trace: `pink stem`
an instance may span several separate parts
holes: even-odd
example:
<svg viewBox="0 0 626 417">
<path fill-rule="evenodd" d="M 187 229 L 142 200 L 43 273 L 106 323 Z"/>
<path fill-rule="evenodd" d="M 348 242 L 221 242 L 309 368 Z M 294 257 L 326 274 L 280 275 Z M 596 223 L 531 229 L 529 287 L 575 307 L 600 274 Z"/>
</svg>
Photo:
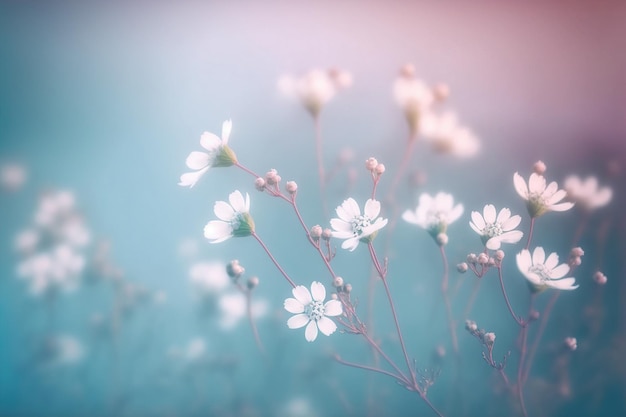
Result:
<svg viewBox="0 0 626 417">
<path fill-rule="evenodd" d="M 259 243 L 263 248 L 274 264 L 284 277 L 294 289 L 296 286 L 295 284 L 273 256 L 267 247 L 258 235 L 254 232 L 250 233 Z"/>
<path fill-rule="evenodd" d="M 443 244 L 440 247 L 440 252 L 442 257 L 444 268 L 444 272 L 442 282 L 441 289 L 445 304 L 449 327 L 451 335 L 454 352 L 458 354 L 458 342 L 453 318 L 452 311 L 448 294 L 449 267 Z"/>
<path fill-rule="evenodd" d="M 531 217 L 530 227 L 527 242 L 526 247 L 524 248 L 528 250 L 529 248 L 533 233 L 534 227 L 535 217 Z"/>
<path fill-rule="evenodd" d="M 520 327 L 524 327 L 525 323 L 515 314 L 512 307 L 510 303 L 504 286 L 502 274 L 502 268 L 501 264 L 497 266 L 498 271 L 499 279 L 501 286 L 502 291 L 506 304 L 511 315 Z"/>
</svg>

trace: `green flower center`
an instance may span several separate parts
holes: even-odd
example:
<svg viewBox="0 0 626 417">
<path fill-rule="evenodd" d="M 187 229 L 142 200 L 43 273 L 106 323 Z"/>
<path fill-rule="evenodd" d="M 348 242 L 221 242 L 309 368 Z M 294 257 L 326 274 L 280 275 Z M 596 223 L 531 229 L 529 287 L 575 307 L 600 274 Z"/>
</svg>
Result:
<svg viewBox="0 0 626 417">
<path fill-rule="evenodd" d="M 317 321 L 323 317 L 325 310 L 323 302 L 319 301 L 312 301 L 309 305 L 305 307 L 305 314 L 307 314 L 310 320 L 314 320 Z"/>
</svg>

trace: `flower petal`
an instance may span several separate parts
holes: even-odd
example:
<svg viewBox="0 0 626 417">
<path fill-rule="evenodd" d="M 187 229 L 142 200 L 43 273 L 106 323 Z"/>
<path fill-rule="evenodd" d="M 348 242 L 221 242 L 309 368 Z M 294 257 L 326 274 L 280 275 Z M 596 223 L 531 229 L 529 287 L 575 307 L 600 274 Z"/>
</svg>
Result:
<svg viewBox="0 0 626 417">
<path fill-rule="evenodd" d="M 348 232 L 352 235 L 352 226 L 350 223 L 338 218 L 334 218 L 330 220 L 331 227 L 336 231 L 347 232 Z"/>
<path fill-rule="evenodd" d="M 555 204 L 548 207 L 552 211 L 558 211 L 556 212 L 566 211 L 570 209 L 574 206 L 574 203 L 568 202 L 564 202 L 566 203 Z"/>
<path fill-rule="evenodd" d="M 577 286 L 579 285 L 574 285 L 575 283 L 575 278 L 571 277 L 567 277 L 569 278 L 562 278 L 564 279 L 546 281 L 545 284 L 553 288 L 561 290 L 573 290 L 579 287 Z"/>
<path fill-rule="evenodd" d="M 210 165 L 210 155 L 204 152 L 192 151 L 186 159 L 186 164 L 188 168 L 195 170 L 199 170 L 204 168 Z"/>
<path fill-rule="evenodd" d="M 201 137 L 200 143 L 202 147 L 211 152 L 215 152 L 221 145 L 222 143 L 219 137 L 212 133 L 208 132 L 204 132 Z"/>
<path fill-rule="evenodd" d="M 358 245 L 359 243 L 359 237 L 353 237 L 355 238 L 350 238 L 346 240 L 342 243 L 342 249 L 346 249 L 350 251 L 354 251 Z"/>
<path fill-rule="evenodd" d="M 518 215 L 514 215 L 509 218 L 501 224 L 503 231 L 510 231 L 516 228 L 520 223 L 522 218 Z"/>
<path fill-rule="evenodd" d="M 217 201 L 214 205 L 214 212 L 217 217 L 221 220 L 227 222 L 231 221 L 235 215 L 235 210 L 227 203 L 223 201 Z"/>
<path fill-rule="evenodd" d="M 307 306 L 312 303 L 312 298 L 310 293 L 308 289 L 304 286 L 296 286 L 296 287 L 292 289 L 292 292 L 296 300 L 297 300 L 306 307 Z"/>
<path fill-rule="evenodd" d="M 531 254 L 530 254 L 529 250 L 525 249 L 524 248 L 521 252 L 516 255 L 516 262 L 519 270 L 524 274 L 529 270 L 532 264 Z"/>
<path fill-rule="evenodd" d="M 336 331 L 337 327 L 335 323 L 330 319 L 327 317 L 322 317 L 317 321 L 317 325 L 319 329 L 324 335 L 329 336 Z"/>
<path fill-rule="evenodd" d="M 549 275 L 551 279 L 559 279 L 563 277 L 568 273 L 569 273 L 570 269 L 569 265 L 565 264 L 562 264 L 551 270 Z"/>
<path fill-rule="evenodd" d="M 178 185 L 184 186 L 188 186 L 191 188 L 195 185 L 202 176 L 203 175 L 208 171 L 209 167 L 207 167 L 203 169 L 198 171 L 186 173 L 181 176 Z"/>
<path fill-rule="evenodd" d="M 229 195 L 229 200 L 230 204 L 235 211 L 238 212 L 242 213 L 247 212 L 246 209 L 246 203 L 243 196 L 239 190 L 236 190 Z"/>
<path fill-rule="evenodd" d="M 497 223 L 502 224 L 509 220 L 510 216 L 511 218 L 511 213 L 510 209 L 506 208 L 502 208 L 498 214 L 496 221 Z"/>
<path fill-rule="evenodd" d="M 288 319 L 287 324 L 290 329 L 297 329 L 303 327 L 308 324 L 310 324 L 310 320 L 307 314 L 297 314 Z"/>
<path fill-rule="evenodd" d="M 534 193 L 541 194 L 545 191 L 546 187 L 546 181 L 544 177 L 533 172 L 530 176 L 528 185 L 530 193 Z"/>
<path fill-rule="evenodd" d="M 499 236 L 500 241 L 503 243 L 516 243 L 520 241 L 521 240 L 523 236 L 523 232 L 513 230 L 515 231 L 512 231 L 506 232 Z"/>
<path fill-rule="evenodd" d="M 523 198 L 527 200 L 528 199 L 528 195 L 529 193 L 527 185 L 525 181 L 521 176 L 521 175 L 516 172 L 514 175 L 514 186 L 516 190 L 517 193 Z"/>
<path fill-rule="evenodd" d="M 482 230 L 486 225 L 485 221 L 480 213 L 476 211 L 472 211 L 471 214 L 471 218 L 475 227 L 476 228 L 472 227 L 477 233 L 482 234 Z M 470 224 L 471 226 L 471 221 Z"/>
<path fill-rule="evenodd" d="M 462 204 L 458 204 L 448 212 L 447 219 L 446 218 L 448 226 L 449 225 L 454 222 L 460 218 L 464 210 L 464 206 Z"/>
<path fill-rule="evenodd" d="M 327 316 L 332 317 L 336 316 L 341 315 L 343 311 L 341 302 L 337 300 L 330 300 L 324 304 L 324 315 Z"/>
<path fill-rule="evenodd" d="M 502 236 L 495 236 L 491 238 L 484 244 L 487 249 L 494 250 L 500 249 L 502 240 L 501 239 Z"/>
<path fill-rule="evenodd" d="M 414 211 L 410 210 L 406 210 L 402 215 L 402 219 L 409 223 L 417 225 L 419 225 L 418 219 Z"/>
<path fill-rule="evenodd" d="M 222 127 L 222 144 L 225 145 L 228 143 L 232 128 L 232 122 L 229 118 L 229 120 L 224 121 Z"/>
<path fill-rule="evenodd" d="M 304 311 L 304 305 L 294 298 L 287 298 L 284 302 L 284 306 L 285 310 L 293 314 L 297 314 L 305 312 Z"/>
<path fill-rule="evenodd" d="M 496 211 L 495 206 L 491 205 L 493 204 L 487 204 L 489 205 L 485 205 L 483 212 L 483 216 L 486 223 L 494 223 L 496 220 Z"/>
<path fill-rule="evenodd" d="M 547 270 L 551 270 L 555 268 L 558 264 L 559 259 L 558 254 L 554 252 L 549 255 L 544 263 L 544 267 L 545 266 Z"/>
<path fill-rule="evenodd" d="M 350 220 L 361 215 L 361 212 L 358 203 L 352 198 L 347 198 L 342 205 L 348 215 L 350 216 L 348 220 Z"/>
<path fill-rule="evenodd" d="M 546 204 L 548 205 L 552 205 L 557 203 L 567 196 L 567 192 L 564 190 L 558 190 L 550 196 Z"/>
<path fill-rule="evenodd" d="M 228 223 L 221 221 L 211 221 L 204 227 L 204 236 L 213 243 L 219 243 L 228 239 L 232 236 L 232 226 Z"/>
<path fill-rule="evenodd" d="M 376 200 L 368 199 L 365 204 L 364 211 L 365 216 L 369 217 L 371 219 L 375 219 L 380 213 L 381 206 L 380 202 Z"/>
<path fill-rule="evenodd" d="M 539 246 L 534 249 L 532 259 L 532 264 L 535 265 L 543 264 L 545 260 L 545 252 L 543 248 L 544 247 Z"/>
<path fill-rule="evenodd" d="M 324 286 L 321 282 L 314 281 L 311 285 L 311 293 L 314 301 L 323 302 L 326 296 L 326 291 Z"/>
<path fill-rule="evenodd" d="M 306 328 L 305 333 L 305 338 L 308 342 L 312 342 L 316 339 L 318 334 L 318 330 L 317 323 L 314 321 L 310 321 Z"/>
</svg>

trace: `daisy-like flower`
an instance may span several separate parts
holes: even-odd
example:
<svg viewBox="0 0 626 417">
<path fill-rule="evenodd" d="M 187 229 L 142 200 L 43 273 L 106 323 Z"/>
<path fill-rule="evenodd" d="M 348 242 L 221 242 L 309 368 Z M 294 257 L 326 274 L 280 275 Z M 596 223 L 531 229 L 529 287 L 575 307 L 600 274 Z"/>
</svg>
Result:
<svg viewBox="0 0 626 417">
<path fill-rule="evenodd" d="M 612 200 L 612 189 L 609 187 L 599 187 L 597 178 L 593 176 L 589 176 L 584 180 L 574 175 L 567 177 L 564 183 L 564 189 L 566 190 L 568 199 L 574 202 L 584 210 L 588 212 L 606 205 Z"/>
<path fill-rule="evenodd" d="M 246 192 L 245 200 L 239 189 L 229 195 L 229 203 L 222 201 L 217 201 L 214 206 L 214 213 L 221 220 L 216 220 L 208 222 L 204 229 L 204 236 L 212 243 L 218 243 L 226 240 L 232 237 L 241 237 L 250 236 L 255 231 L 255 225 L 253 220 L 249 213 L 250 205 L 249 196 Z"/>
<path fill-rule="evenodd" d="M 324 285 L 319 282 L 314 281 L 311 285 L 311 292 L 305 286 L 296 286 L 292 291 L 295 298 L 287 298 L 284 302 L 284 309 L 295 315 L 288 320 L 287 324 L 290 329 L 297 329 L 306 326 L 305 333 L 305 339 L 310 342 L 314 341 L 317 337 L 318 333 L 318 329 L 327 336 L 331 335 L 337 328 L 336 324 L 328 317 L 338 316 L 342 314 L 342 305 L 340 301 L 332 299 L 325 303 L 326 291 Z"/>
<path fill-rule="evenodd" d="M 453 195 L 439 191 L 434 197 L 426 193 L 420 195 L 418 205 L 414 211 L 407 210 L 403 213 L 402 218 L 409 223 L 414 224 L 428 231 L 435 240 L 439 234 L 446 233 L 448 225 L 459 219 L 462 214 L 464 209 L 462 204 L 454 205 Z"/>
<path fill-rule="evenodd" d="M 451 112 L 447 112 L 441 115 L 434 114 L 433 112 L 428 112 L 423 115 L 421 123 L 421 131 L 426 140 L 432 144 L 433 149 L 437 152 L 463 158 L 471 157 L 477 154 L 480 147 L 480 143 L 470 129 L 460 124 L 455 113 Z"/>
<path fill-rule="evenodd" d="M 379 217 L 381 207 L 379 201 L 370 199 L 366 201 L 363 215 L 355 199 L 349 198 L 336 208 L 336 212 L 339 218 L 333 218 L 330 222 L 333 229 L 332 236 L 341 239 L 346 239 L 342 244 L 342 248 L 354 251 L 358 245 L 360 241 L 367 243 L 371 242 L 376 236 L 377 232 L 387 224 L 388 220 Z"/>
<path fill-rule="evenodd" d="M 546 260 L 545 250 L 541 247 L 536 247 L 531 255 L 530 251 L 525 249 L 515 256 L 518 268 L 528 281 L 531 291 L 536 292 L 540 292 L 548 288 L 553 288 L 561 290 L 573 290 L 579 287 L 575 283 L 575 278 L 571 277 L 564 278 L 570 271 L 569 265 L 565 264 L 558 265 L 559 259 L 557 253 L 551 253 Z"/>
<path fill-rule="evenodd" d="M 517 215 L 511 216 L 511 212 L 507 207 L 500 210 L 496 218 L 496 210 L 493 205 L 489 204 L 483 208 L 483 215 L 476 211 L 472 211 L 470 225 L 473 230 L 480 235 L 483 243 L 487 249 L 495 250 L 499 249 L 502 243 L 516 243 L 520 241 L 523 236 L 523 232 L 514 230 L 521 222 L 521 216 Z"/>
<path fill-rule="evenodd" d="M 190 153 L 186 160 L 187 167 L 196 171 L 183 174 L 180 178 L 179 185 L 193 187 L 204 174 L 212 167 L 228 167 L 237 163 L 237 158 L 233 150 L 227 145 L 232 128 L 232 123 L 229 119 L 223 122 L 221 139 L 215 134 L 208 132 L 204 132 L 201 137 L 200 142 L 201 146 L 209 152 L 204 152 L 194 151 Z"/>
<path fill-rule="evenodd" d="M 531 218 L 539 217 L 549 211 L 565 211 L 571 209 L 575 204 L 571 202 L 558 203 L 568 194 L 565 190 L 559 190 L 556 182 L 554 181 L 547 185 L 544 177 L 536 173 L 531 174 L 527 185 L 523 178 L 516 172 L 514 175 L 514 185 L 517 192 L 522 198 L 526 200 L 527 209 Z"/>
<path fill-rule="evenodd" d="M 396 102 L 403 111 L 407 120 L 412 138 L 414 138 L 420 130 L 422 116 L 430 109 L 435 100 L 435 96 L 432 89 L 426 83 L 415 76 L 415 69 L 412 64 L 407 64 L 401 70 L 393 85 L 393 95 Z"/>
</svg>

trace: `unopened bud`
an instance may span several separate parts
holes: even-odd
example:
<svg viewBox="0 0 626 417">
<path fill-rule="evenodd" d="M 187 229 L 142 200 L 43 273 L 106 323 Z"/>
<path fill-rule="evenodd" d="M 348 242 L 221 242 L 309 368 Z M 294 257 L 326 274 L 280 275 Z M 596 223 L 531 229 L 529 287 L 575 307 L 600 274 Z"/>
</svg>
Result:
<svg viewBox="0 0 626 417">
<path fill-rule="evenodd" d="M 570 262 L 571 266 L 579 266 L 582 264 L 582 260 L 581 257 L 577 257 L 579 256 L 571 258 Z"/>
<path fill-rule="evenodd" d="M 255 188 L 259 191 L 264 191 L 266 187 L 266 182 L 264 178 L 260 177 L 257 177 L 255 181 Z"/>
<path fill-rule="evenodd" d="M 400 69 L 400 76 L 407 78 L 413 78 L 415 75 L 416 70 L 413 64 L 407 63 Z"/>
<path fill-rule="evenodd" d="M 436 241 L 439 246 L 444 246 L 448 243 L 449 239 L 446 233 L 439 233 L 436 238 Z"/>
<path fill-rule="evenodd" d="M 338 295 L 336 293 L 332 293 L 331 295 L 331 299 L 336 300 L 338 300 Z"/>
<path fill-rule="evenodd" d="M 499 262 L 501 262 L 503 259 L 505 255 L 504 251 L 500 250 L 497 250 L 494 255 L 494 258 Z"/>
<path fill-rule="evenodd" d="M 288 181 L 286 184 L 286 189 L 289 194 L 295 194 L 298 188 L 297 183 L 294 181 Z"/>
<path fill-rule="evenodd" d="M 365 166 L 368 171 L 373 171 L 375 170 L 377 165 L 378 165 L 378 161 L 375 158 L 371 157 L 365 161 Z"/>
<path fill-rule="evenodd" d="M 385 165 L 381 163 L 380 163 L 376 166 L 375 171 L 375 173 L 379 176 L 383 174 L 385 171 Z"/>
<path fill-rule="evenodd" d="M 529 314 L 529 319 L 530 321 L 534 321 L 539 319 L 540 315 L 539 311 L 532 309 Z"/>
<path fill-rule="evenodd" d="M 567 349 L 574 351 L 577 349 L 577 339 L 573 337 L 567 337 L 564 339 L 564 343 Z"/>
<path fill-rule="evenodd" d="M 606 284 L 607 280 L 607 278 L 605 274 L 600 271 L 598 271 L 593 275 L 593 279 L 598 285 L 602 285 Z"/>
<path fill-rule="evenodd" d="M 494 344 L 496 337 L 495 333 L 492 332 L 488 332 L 483 335 L 483 341 L 486 345 L 491 346 Z"/>
<path fill-rule="evenodd" d="M 251 290 L 255 288 L 259 285 L 259 278 L 255 276 L 252 277 L 247 280 L 247 287 L 250 291 Z"/>
<path fill-rule="evenodd" d="M 230 278 L 235 279 L 235 280 L 239 278 L 245 273 L 245 269 L 244 267 L 240 265 L 238 260 L 231 260 L 227 265 L 226 269 L 228 274 Z"/>
<path fill-rule="evenodd" d="M 462 262 L 462 263 L 457 264 L 457 270 L 459 273 L 463 273 L 467 272 L 468 268 L 469 268 L 467 263 L 466 262 Z"/>
<path fill-rule="evenodd" d="M 465 328 L 472 333 L 476 332 L 478 328 L 478 327 L 475 321 L 470 320 L 466 320 Z"/>
<path fill-rule="evenodd" d="M 342 277 L 338 276 L 334 278 L 333 282 L 333 286 L 336 287 L 340 287 L 344 285 L 344 281 Z"/>
<path fill-rule="evenodd" d="M 547 168 L 544 162 L 540 160 L 539 159 L 533 166 L 533 172 L 539 175 L 543 175 L 546 172 Z"/>
<path fill-rule="evenodd" d="M 473 264 L 477 263 L 477 256 L 473 253 L 469 253 L 467 257 L 467 262 L 471 264 Z"/>
<path fill-rule="evenodd" d="M 572 249 L 570 253 L 570 256 L 575 257 L 582 257 L 584 254 L 584 250 L 580 247 L 576 247 Z"/>
<path fill-rule="evenodd" d="M 265 179 L 268 185 L 275 185 L 279 182 L 281 178 L 278 174 L 276 169 L 269 169 L 271 170 L 266 173 Z"/>
<path fill-rule="evenodd" d="M 328 228 L 327 228 L 323 230 L 322 235 L 322 239 L 326 241 L 329 241 L 332 236 L 332 231 Z"/>
<path fill-rule="evenodd" d="M 322 235 L 323 231 L 320 225 L 314 225 L 316 226 L 311 227 L 310 234 L 311 238 L 315 240 L 318 240 Z"/>
<path fill-rule="evenodd" d="M 344 286 L 344 290 L 346 293 L 350 293 L 352 290 L 352 285 L 348 283 Z"/>
<path fill-rule="evenodd" d="M 482 265 L 486 265 L 489 261 L 489 257 L 484 253 L 480 253 L 477 258 L 477 262 Z"/>
</svg>

